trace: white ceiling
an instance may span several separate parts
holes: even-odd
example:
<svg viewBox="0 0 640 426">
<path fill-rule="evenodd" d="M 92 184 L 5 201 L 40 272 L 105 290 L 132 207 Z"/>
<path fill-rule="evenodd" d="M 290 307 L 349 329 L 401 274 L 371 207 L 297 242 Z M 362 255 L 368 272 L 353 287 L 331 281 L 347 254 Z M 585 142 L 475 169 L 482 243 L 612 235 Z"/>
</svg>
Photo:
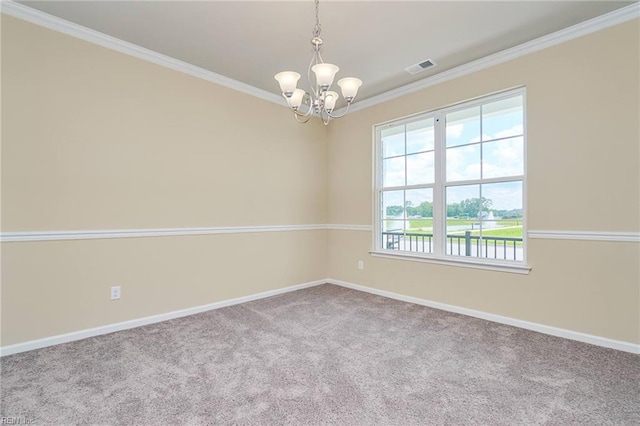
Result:
<svg viewBox="0 0 640 426">
<path fill-rule="evenodd" d="M 355 1 L 350 2 L 325 0 L 320 2 L 324 60 L 341 67 L 338 77 L 355 76 L 365 81 L 356 100 L 361 100 L 402 86 L 587 20 L 635 2 L 605 1 Z M 50 14 L 279 95 L 279 88 L 272 75 L 282 70 L 294 70 L 305 76 L 312 51 L 309 41 L 315 21 L 313 0 L 297 1 L 25 1 L 20 3 Z M 404 68 L 429 58 L 439 65 L 413 76 L 405 72 Z"/>
</svg>

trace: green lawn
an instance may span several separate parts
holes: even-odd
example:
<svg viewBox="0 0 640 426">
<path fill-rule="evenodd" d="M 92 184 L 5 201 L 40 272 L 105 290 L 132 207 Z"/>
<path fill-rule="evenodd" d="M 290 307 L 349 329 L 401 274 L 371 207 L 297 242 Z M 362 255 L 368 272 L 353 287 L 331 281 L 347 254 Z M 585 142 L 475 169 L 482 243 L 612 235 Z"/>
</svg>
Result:
<svg viewBox="0 0 640 426">
<path fill-rule="evenodd" d="M 484 230 L 483 233 L 484 236 L 495 236 L 517 238 L 522 238 L 523 234 L 523 230 L 521 226 L 520 227 L 516 227 L 504 229 L 498 229 Z M 476 236 L 479 235 L 479 231 L 472 231 L 472 235 Z"/>
<path fill-rule="evenodd" d="M 433 226 L 433 219 L 417 219 L 415 220 L 410 220 L 409 222 L 411 230 L 412 229 L 421 228 L 425 228 L 427 227 L 432 228 Z"/>
<path fill-rule="evenodd" d="M 507 227 L 508 226 L 522 226 L 522 220 L 499 220 L 497 221 L 496 221 L 499 225 Z"/>
<path fill-rule="evenodd" d="M 515 238 L 523 238 L 523 230 L 521 225 L 517 227 L 513 227 L 497 229 L 493 229 L 483 230 L 483 236 Z M 447 233 L 450 235 L 464 235 L 465 231 L 451 231 Z M 480 233 L 479 230 L 474 230 L 470 232 L 472 236 L 479 236 Z M 522 244 L 521 242 L 517 242 L 518 246 Z"/>
<path fill-rule="evenodd" d="M 503 227 L 509 227 L 506 229 L 499 229 L 485 230 L 482 235 L 489 236 L 509 237 L 516 238 L 522 238 L 522 220 L 498 220 L 497 223 Z M 405 232 L 416 234 L 433 234 L 433 220 L 431 217 L 426 219 L 419 219 L 409 220 L 409 229 Z M 459 219 L 447 218 L 447 226 L 473 226 L 477 229 L 472 230 L 472 235 L 476 236 L 480 234 L 477 228 L 479 225 L 478 221 L 463 219 Z M 464 234 L 464 231 L 451 231 L 450 234 Z"/>
</svg>

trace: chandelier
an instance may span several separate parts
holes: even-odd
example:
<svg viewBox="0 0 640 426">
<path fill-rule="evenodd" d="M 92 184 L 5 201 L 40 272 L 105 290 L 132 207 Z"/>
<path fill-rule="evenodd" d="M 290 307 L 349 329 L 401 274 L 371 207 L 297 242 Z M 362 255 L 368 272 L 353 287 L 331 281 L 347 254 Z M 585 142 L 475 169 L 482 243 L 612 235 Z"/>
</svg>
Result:
<svg viewBox="0 0 640 426">
<path fill-rule="evenodd" d="M 324 41 L 320 38 L 321 28 L 318 11 L 319 7 L 319 0 L 315 0 L 315 14 L 316 22 L 313 29 L 311 42 L 314 52 L 307 71 L 307 78 L 312 92 L 297 88 L 297 83 L 301 76 L 298 72 L 288 71 L 280 72 L 274 76 L 280 86 L 282 93 L 293 112 L 296 120 L 300 123 L 307 123 L 313 114 L 318 115 L 326 126 L 331 119 L 341 118 L 346 115 L 362 83 L 360 79 L 352 77 L 341 78 L 337 83 L 347 104 L 345 111 L 340 115 L 334 115 L 333 111 L 339 98 L 338 92 L 330 90 L 339 67 L 333 64 L 325 63 L 319 51 Z M 312 81 L 311 72 L 315 75 Z"/>
</svg>

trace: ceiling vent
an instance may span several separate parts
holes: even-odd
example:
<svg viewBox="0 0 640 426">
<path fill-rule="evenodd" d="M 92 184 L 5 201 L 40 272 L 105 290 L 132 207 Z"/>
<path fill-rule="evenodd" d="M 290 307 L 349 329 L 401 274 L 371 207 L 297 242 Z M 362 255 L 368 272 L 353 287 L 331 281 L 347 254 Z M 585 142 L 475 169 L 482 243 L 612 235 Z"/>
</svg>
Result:
<svg viewBox="0 0 640 426">
<path fill-rule="evenodd" d="M 437 65 L 433 60 L 429 59 L 426 60 L 421 62 L 417 64 L 412 65 L 404 69 L 408 72 L 408 73 L 414 75 L 427 69 L 429 69 Z"/>
</svg>

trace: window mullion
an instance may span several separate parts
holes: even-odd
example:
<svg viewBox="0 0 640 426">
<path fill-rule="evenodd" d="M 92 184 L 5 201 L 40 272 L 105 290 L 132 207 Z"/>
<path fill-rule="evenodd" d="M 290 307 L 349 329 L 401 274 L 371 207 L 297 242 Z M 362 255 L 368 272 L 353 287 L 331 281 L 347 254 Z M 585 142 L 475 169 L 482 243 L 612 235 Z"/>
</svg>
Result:
<svg viewBox="0 0 640 426">
<path fill-rule="evenodd" d="M 383 188 L 382 181 L 382 165 L 383 161 L 382 156 L 382 148 L 381 129 L 377 128 L 375 134 L 374 159 L 375 194 L 375 199 L 373 216 L 375 223 L 375 231 L 373 237 L 374 238 L 373 247 L 380 249 L 384 248 L 382 242 L 382 235 L 383 227 L 382 222 L 383 216 L 381 211 L 382 195 Z"/>
<path fill-rule="evenodd" d="M 407 230 L 407 223 L 408 217 L 406 212 L 407 202 L 406 198 L 407 194 L 406 188 L 408 181 L 407 155 L 407 125 L 405 122 L 404 127 L 404 181 L 403 198 L 403 202 L 402 206 L 403 210 L 403 234 L 406 234 Z"/>
<path fill-rule="evenodd" d="M 479 217 L 478 216 L 479 224 L 478 256 L 483 259 L 484 255 L 482 244 L 483 244 L 483 229 L 484 221 L 483 200 L 484 166 L 484 157 L 483 159 L 484 144 L 482 141 L 480 144 L 480 179 L 481 181 L 479 185 L 479 199 L 478 203 Z M 484 104 L 480 104 L 480 140 L 483 141 L 484 137 L 483 120 L 484 108 Z"/>
<path fill-rule="evenodd" d="M 434 126 L 435 146 L 435 153 L 434 170 L 435 174 L 434 195 L 434 200 L 433 204 L 434 210 L 433 226 L 434 242 L 434 254 L 438 256 L 444 256 L 446 252 L 445 246 L 446 242 L 446 210 L 444 185 L 445 179 L 445 134 L 446 136 L 445 126 L 446 126 L 444 113 L 436 113 Z"/>
</svg>

